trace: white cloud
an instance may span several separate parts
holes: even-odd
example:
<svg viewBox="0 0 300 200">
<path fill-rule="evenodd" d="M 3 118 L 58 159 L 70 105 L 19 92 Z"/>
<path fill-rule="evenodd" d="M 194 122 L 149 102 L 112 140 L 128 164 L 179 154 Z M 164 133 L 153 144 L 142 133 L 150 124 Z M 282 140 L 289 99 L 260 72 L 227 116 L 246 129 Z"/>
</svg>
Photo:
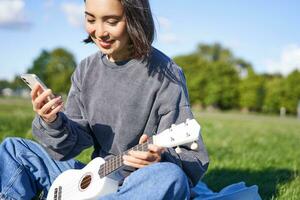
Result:
<svg viewBox="0 0 300 200">
<path fill-rule="evenodd" d="M 84 24 L 84 6 L 83 4 L 65 3 L 61 7 L 63 11 L 67 16 L 67 18 L 70 24 L 75 27 L 82 27 Z"/>
<path fill-rule="evenodd" d="M 280 73 L 284 75 L 287 75 L 296 69 L 300 70 L 300 45 L 294 44 L 290 44 L 292 45 L 289 45 L 284 48 L 283 49 L 279 58 L 277 59 L 269 59 L 265 61 L 265 64 L 267 68 L 267 72 L 272 73 Z"/>
<path fill-rule="evenodd" d="M 1 0 L 0 3 L 0 28 L 17 29 L 25 29 L 29 27 L 30 23 L 27 19 L 25 15 L 25 4 L 24 0 Z"/>
<path fill-rule="evenodd" d="M 167 18 L 165 17 L 161 17 L 161 16 L 157 18 L 157 23 L 156 25 L 158 29 L 157 30 L 158 40 L 163 43 L 172 45 L 173 44 L 178 44 L 180 41 L 178 36 L 173 32 L 172 31 L 172 25 L 171 21 Z"/>
</svg>

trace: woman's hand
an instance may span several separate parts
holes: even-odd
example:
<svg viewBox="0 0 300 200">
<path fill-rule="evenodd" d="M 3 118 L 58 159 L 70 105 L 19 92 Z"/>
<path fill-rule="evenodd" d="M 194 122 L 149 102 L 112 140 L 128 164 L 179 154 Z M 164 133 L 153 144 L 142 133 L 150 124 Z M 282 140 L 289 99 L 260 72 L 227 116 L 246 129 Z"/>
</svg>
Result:
<svg viewBox="0 0 300 200">
<path fill-rule="evenodd" d="M 33 109 L 37 114 L 41 116 L 43 120 L 47 123 L 49 123 L 53 122 L 57 118 L 57 114 L 63 107 L 63 102 L 61 96 L 57 97 L 54 96 L 51 90 L 49 89 L 44 91 L 41 86 L 37 84 L 32 90 L 31 93 L 31 97 L 32 101 Z M 54 97 L 50 100 L 48 100 L 52 97 Z"/>
<path fill-rule="evenodd" d="M 148 151 L 132 151 L 134 150 L 129 151 L 128 155 L 124 155 L 123 158 L 123 163 L 126 165 L 136 168 L 141 168 L 154 163 L 162 161 L 161 160 L 161 155 L 165 149 L 165 148 L 160 147 L 152 144 L 149 144 L 148 147 Z M 148 139 L 148 136 L 144 134 L 145 135 L 142 135 L 139 141 L 139 144 L 145 143 Z"/>
</svg>

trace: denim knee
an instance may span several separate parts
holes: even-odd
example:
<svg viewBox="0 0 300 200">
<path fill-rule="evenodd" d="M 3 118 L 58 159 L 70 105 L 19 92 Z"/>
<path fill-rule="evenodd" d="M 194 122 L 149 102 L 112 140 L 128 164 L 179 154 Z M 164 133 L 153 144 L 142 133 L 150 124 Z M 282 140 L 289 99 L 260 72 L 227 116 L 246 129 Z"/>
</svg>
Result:
<svg viewBox="0 0 300 200">
<path fill-rule="evenodd" d="M 14 150 L 16 145 L 15 144 L 17 139 L 18 141 L 18 138 L 11 137 L 7 137 L 9 138 L 5 138 L 2 142 L 1 145 L 1 149 L 5 149 L 7 151 Z"/>
<path fill-rule="evenodd" d="M 15 154 L 15 153 L 20 151 L 20 148 L 24 148 L 25 147 L 23 143 L 21 138 L 13 137 L 7 137 L 9 138 L 5 138 L 1 144 L 1 149 L 3 148 L 7 151 L 11 153 Z"/>
<path fill-rule="evenodd" d="M 169 186 L 167 190 L 163 199 L 170 199 L 177 200 L 189 199 L 190 194 L 190 190 L 187 176 L 186 175 L 180 167 L 175 164 L 168 162 L 162 162 L 153 165 L 153 173 L 156 174 L 154 173 L 160 174 L 159 179 L 155 182 L 160 183 L 162 183 Z"/>
<path fill-rule="evenodd" d="M 154 165 L 153 167 L 157 167 L 157 173 L 165 174 L 164 175 L 165 181 L 169 181 L 171 183 L 176 183 L 180 185 L 184 185 L 188 184 L 188 180 L 186 175 L 180 167 L 173 163 L 167 162 L 162 162 Z"/>
<path fill-rule="evenodd" d="M 182 200 L 189 199 L 190 195 L 190 191 L 187 177 L 180 167 L 172 163 L 166 162 L 160 162 L 142 168 L 134 172 L 129 176 L 125 180 L 122 186 L 117 193 L 113 194 L 104 199 L 131 199 L 164 200 Z"/>
</svg>

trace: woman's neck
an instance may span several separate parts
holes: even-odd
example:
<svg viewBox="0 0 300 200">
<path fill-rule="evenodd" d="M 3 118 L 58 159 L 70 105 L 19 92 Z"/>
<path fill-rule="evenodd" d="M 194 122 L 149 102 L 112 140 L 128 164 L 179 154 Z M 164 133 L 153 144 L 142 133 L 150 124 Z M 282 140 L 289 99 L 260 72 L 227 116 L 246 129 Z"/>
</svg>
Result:
<svg viewBox="0 0 300 200">
<path fill-rule="evenodd" d="M 122 51 L 117 52 L 111 55 L 106 55 L 107 59 L 111 62 L 119 62 L 128 60 L 132 58 L 132 50 L 129 46 L 129 48 L 127 48 Z"/>
</svg>

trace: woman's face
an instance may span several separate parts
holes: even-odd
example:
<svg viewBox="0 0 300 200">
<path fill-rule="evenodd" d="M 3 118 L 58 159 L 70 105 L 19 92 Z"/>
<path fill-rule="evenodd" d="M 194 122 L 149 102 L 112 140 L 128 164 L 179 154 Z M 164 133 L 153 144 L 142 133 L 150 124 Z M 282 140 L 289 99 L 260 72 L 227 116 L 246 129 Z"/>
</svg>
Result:
<svg viewBox="0 0 300 200">
<path fill-rule="evenodd" d="M 126 25 L 126 21 L 124 13 L 124 9 L 119 0 L 86 0 L 85 7 L 85 24 L 87 33 L 90 35 L 95 44 L 99 47 L 102 52 L 108 56 L 109 60 L 114 61 L 119 61 L 127 59 L 130 55 L 129 46 L 129 36 L 127 32 Z"/>
</svg>

